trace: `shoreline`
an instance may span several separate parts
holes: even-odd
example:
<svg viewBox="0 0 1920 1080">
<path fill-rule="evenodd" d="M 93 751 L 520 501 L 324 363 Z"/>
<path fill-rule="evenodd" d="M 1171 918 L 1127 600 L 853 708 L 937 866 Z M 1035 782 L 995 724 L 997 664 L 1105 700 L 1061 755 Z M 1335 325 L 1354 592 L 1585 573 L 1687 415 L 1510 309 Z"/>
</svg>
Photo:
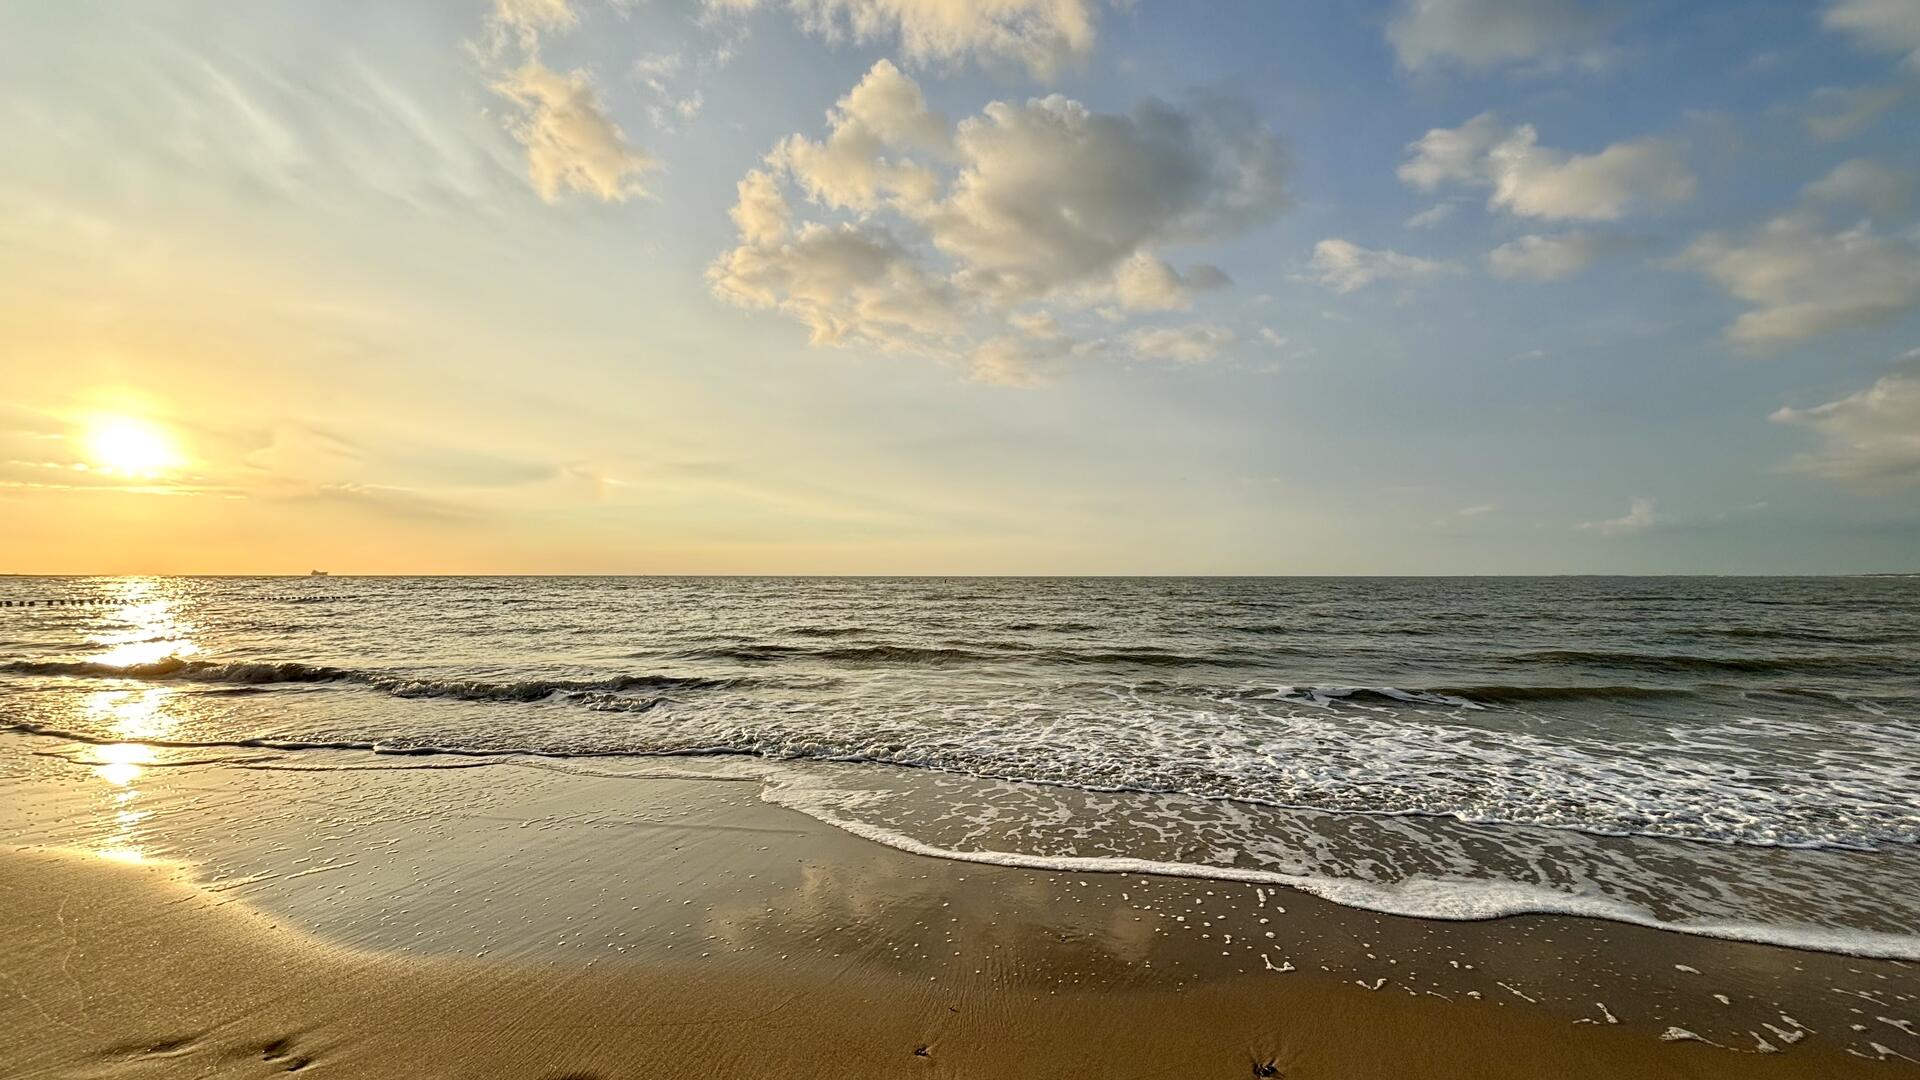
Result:
<svg viewBox="0 0 1920 1080">
<path fill-rule="evenodd" d="M 973 864 L 1072 874 L 1136 874 L 1244 884 L 1300 891 L 1357 911 L 1444 922 L 1480 922 L 1535 915 L 1597 920 L 1688 936 L 1872 960 L 1920 962 L 1920 935 L 1862 928 L 1833 928 L 1802 924 L 1668 919 L 1640 905 L 1515 882 L 1456 878 L 1391 884 L 1239 866 L 1170 861 L 1122 855 L 1069 856 L 945 846 L 839 813 L 807 783 L 792 783 L 792 771 L 860 766 L 992 783 L 1021 783 L 997 777 L 957 774 L 888 762 L 785 762 L 732 751 L 697 754 L 606 754 L 447 747 L 395 748 L 364 742 L 318 742 L 259 738 L 227 741 L 150 739 L 138 744 L 172 751 L 307 752 L 412 762 L 438 769 L 535 767 L 576 768 L 590 775 L 608 775 L 590 767 L 606 763 L 627 779 L 692 780 L 755 784 L 765 801 L 794 811 L 829 827 L 908 854 Z M 1319 810 L 1311 807 L 1227 799 L 1227 804 L 1300 813 L 1411 822 L 1470 831 L 1486 826 L 1441 814 Z M 125 741 L 25 723 L 0 724 L 0 736 L 15 735 L 96 748 L 122 746 Z M 1585 840 L 1727 845 L 1704 839 L 1567 829 Z M 1030 783 L 1079 796 L 1133 793 L 1152 797 L 1176 794 L 1135 789 L 1081 789 L 1038 781 Z M 1756 846 L 1760 852 L 1803 851 L 1865 856 L 1878 851 L 1780 844 Z M 1529 828 L 1525 823 L 1494 822 L 1510 829 Z"/>
<path fill-rule="evenodd" d="M 1292 890 L 1211 880 L 998 867 L 902 853 L 767 802 L 743 783 L 579 775 L 542 767 L 445 768 L 364 757 L 337 769 L 295 770 L 269 762 L 153 768 L 112 779 L 63 759 L 4 759 L 0 881 L 20 947 L 0 961 L 12 1060 L 42 1063 L 25 1075 L 180 1075 L 281 1040 L 348 1075 L 671 1075 L 966 1076 L 1252 1075 L 1268 1063 L 1285 1076 L 1900 1076 L 1920 1046 L 1901 1026 L 1920 1010 L 1920 973 L 1911 965 L 1728 942 L 1554 915 L 1455 924 L 1356 911 Z M 1844 993 L 1891 1019 L 1855 1033 Z M 559 1040 L 561 1031 L 646 1030 L 647 1038 Z M 735 1007 L 784 1000 L 773 1023 Z M 430 1018 L 398 1032 L 391 1016 Z M 126 1047 L 180 1043 L 162 1054 Z"/>
</svg>

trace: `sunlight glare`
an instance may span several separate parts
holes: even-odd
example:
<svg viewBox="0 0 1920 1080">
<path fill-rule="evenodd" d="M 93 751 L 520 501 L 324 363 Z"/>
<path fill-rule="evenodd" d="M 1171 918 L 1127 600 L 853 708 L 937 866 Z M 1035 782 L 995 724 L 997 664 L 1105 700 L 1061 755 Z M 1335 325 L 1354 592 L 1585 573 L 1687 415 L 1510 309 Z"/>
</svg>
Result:
<svg viewBox="0 0 1920 1080">
<path fill-rule="evenodd" d="M 107 471 L 123 475 L 152 478 L 179 467 L 184 460 L 175 440 L 162 428 L 148 421 L 128 416 L 106 415 L 91 421 L 85 436 L 86 447 L 95 465 Z"/>
</svg>

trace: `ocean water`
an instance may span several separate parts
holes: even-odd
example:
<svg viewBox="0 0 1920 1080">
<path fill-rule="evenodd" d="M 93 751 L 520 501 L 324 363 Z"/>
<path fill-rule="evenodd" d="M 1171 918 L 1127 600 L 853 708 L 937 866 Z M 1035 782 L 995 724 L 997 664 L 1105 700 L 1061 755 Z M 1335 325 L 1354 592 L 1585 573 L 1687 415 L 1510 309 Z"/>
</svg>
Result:
<svg viewBox="0 0 1920 1080">
<path fill-rule="evenodd" d="M 277 760 L 314 767 L 369 750 L 484 765 L 760 779 L 765 797 L 877 841 L 943 857 L 1031 866 L 1159 872 L 1286 884 L 1350 906 L 1440 919 L 1562 912 L 1861 955 L 1920 958 L 1920 578 L 1073 579 L 567 578 L 0 578 L 0 754 L 95 754 L 102 746 L 145 745 L 150 765 Z"/>
</svg>

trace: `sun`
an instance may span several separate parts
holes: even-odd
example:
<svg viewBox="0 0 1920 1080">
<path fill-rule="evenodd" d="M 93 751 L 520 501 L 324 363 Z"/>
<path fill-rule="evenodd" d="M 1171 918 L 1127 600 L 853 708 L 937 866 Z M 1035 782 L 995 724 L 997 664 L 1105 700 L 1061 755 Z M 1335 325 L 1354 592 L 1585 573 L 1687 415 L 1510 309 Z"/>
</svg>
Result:
<svg viewBox="0 0 1920 1080">
<path fill-rule="evenodd" d="M 91 422 L 85 435 L 85 446 L 95 465 L 103 470 L 124 475 L 153 478 L 179 467 L 184 460 L 176 443 L 165 430 L 147 421 L 127 416 L 110 415 L 98 417 Z"/>
</svg>

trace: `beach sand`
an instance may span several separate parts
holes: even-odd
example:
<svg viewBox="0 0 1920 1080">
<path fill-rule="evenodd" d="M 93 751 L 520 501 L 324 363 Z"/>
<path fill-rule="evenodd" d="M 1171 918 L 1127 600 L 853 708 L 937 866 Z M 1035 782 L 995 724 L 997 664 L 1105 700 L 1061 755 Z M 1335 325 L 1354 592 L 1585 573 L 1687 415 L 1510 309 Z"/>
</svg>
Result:
<svg viewBox="0 0 1920 1080">
<path fill-rule="evenodd" d="M 1292 891 L 1192 879 L 1032 871 L 929 858 L 887 848 L 761 800 L 755 783 L 599 775 L 534 766 L 425 767 L 348 754 L 330 769 L 287 769 L 267 755 L 162 767 L 134 752 L 10 742 L 0 774 L 0 873 L 0 1077 L 270 1076 L 291 1070 L 370 1077 L 1489 1077 L 1889 1077 L 1920 1074 L 1920 971 L 1913 965 L 1787 950 L 1554 916 L 1453 924 L 1356 912 Z"/>
</svg>

